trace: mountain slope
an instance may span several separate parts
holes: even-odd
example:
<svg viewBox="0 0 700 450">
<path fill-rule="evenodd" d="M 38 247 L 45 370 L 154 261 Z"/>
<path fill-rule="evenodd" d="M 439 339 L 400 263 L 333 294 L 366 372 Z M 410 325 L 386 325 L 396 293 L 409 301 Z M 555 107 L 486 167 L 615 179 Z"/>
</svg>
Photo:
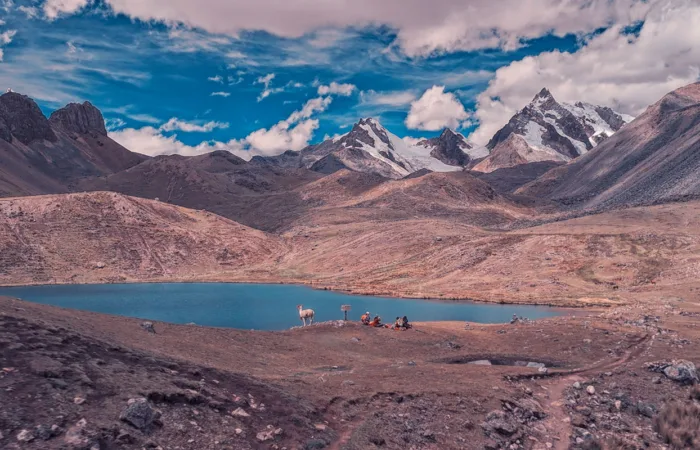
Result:
<svg viewBox="0 0 700 450">
<path fill-rule="evenodd" d="M 154 201 L 134 198 L 114 193 L 98 192 L 85 194 L 67 194 L 6 199 L 0 200 L 0 284 L 64 282 L 103 282 L 152 279 L 185 279 L 200 274 L 226 270 L 246 270 L 273 258 L 284 250 L 282 243 L 272 236 L 209 213 L 191 210 Z"/>
<path fill-rule="evenodd" d="M 249 164 L 240 158 L 226 151 L 216 151 L 198 156 L 165 155 L 156 157 L 123 171 L 101 177 L 83 179 L 75 188 L 87 191 L 102 191 L 107 190 L 150 199 L 158 198 L 163 201 L 190 208 L 204 209 L 252 227 L 265 230 L 274 230 L 301 214 L 308 207 L 293 189 L 319 178 L 323 175 L 304 169 L 292 169 L 278 166 Z"/>
<path fill-rule="evenodd" d="M 487 172 L 528 162 L 551 161 L 559 161 L 566 162 L 583 155 L 618 131 L 626 123 L 630 121 L 631 117 L 618 114 L 609 108 L 578 102 L 572 105 L 557 102 L 547 89 L 543 89 L 529 104 L 515 115 L 487 144 L 487 148 L 491 150 L 491 155 L 473 169 L 483 172 Z"/>
<path fill-rule="evenodd" d="M 700 92 L 700 83 L 695 83 L 672 92 L 650 107 L 636 119 L 592 151 L 568 165 L 553 170 L 520 189 L 520 193 L 561 200 L 570 203 L 577 203 L 589 207 L 612 207 L 670 201 L 700 195 Z"/>
<path fill-rule="evenodd" d="M 101 113 L 93 106 L 87 102 L 81 105 L 71 104 L 52 114 L 51 119 L 47 119 L 33 100 L 19 93 L 9 92 L 0 96 L 0 189 L 0 196 L 30 195 L 66 192 L 79 178 L 113 173 L 135 165 L 147 159 L 146 156 L 129 151 L 109 138 L 106 133 Z"/>
</svg>

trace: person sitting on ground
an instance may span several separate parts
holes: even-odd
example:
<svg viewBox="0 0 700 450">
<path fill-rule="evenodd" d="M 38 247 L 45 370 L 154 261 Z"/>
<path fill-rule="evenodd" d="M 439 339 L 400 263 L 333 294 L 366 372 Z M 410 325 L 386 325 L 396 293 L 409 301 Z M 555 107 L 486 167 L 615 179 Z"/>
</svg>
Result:
<svg viewBox="0 0 700 450">
<path fill-rule="evenodd" d="M 381 318 L 379 316 L 375 316 L 373 320 L 369 323 L 369 326 L 374 327 L 380 327 L 382 326 L 381 322 Z"/>
<path fill-rule="evenodd" d="M 400 330 L 402 327 L 402 322 L 401 318 L 397 316 L 395 321 L 393 327 L 395 330 Z"/>
<path fill-rule="evenodd" d="M 361 316 L 361 323 L 364 325 L 369 325 L 371 319 L 370 318 L 370 314 L 371 313 L 367 312 Z"/>
<path fill-rule="evenodd" d="M 407 316 L 403 316 L 403 317 L 401 320 L 401 328 L 403 329 L 407 329 L 411 328 L 411 326 L 407 318 Z"/>
</svg>

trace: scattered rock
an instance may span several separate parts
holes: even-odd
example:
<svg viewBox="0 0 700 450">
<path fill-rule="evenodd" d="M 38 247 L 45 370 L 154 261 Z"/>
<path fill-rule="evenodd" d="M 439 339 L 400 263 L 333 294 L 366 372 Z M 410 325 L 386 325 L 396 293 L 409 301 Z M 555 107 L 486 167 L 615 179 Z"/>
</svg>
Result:
<svg viewBox="0 0 700 450">
<path fill-rule="evenodd" d="M 498 410 L 494 410 L 487 415 L 485 421 L 481 425 L 482 429 L 487 433 L 494 432 L 506 436 L 510 436 L 516 433 L 519 428 L 519 424 L 514 419 L 514 418 L 508 415 L 504 411 Z"/>
<path fill-rule="evenodd" d="M 29 430 L 23 429 L 18 433 L 16 437 L 18 442 L 32 442 L 35 438 L 35 437 Z"/>
<path fill-rule="evenodd" d="M 692 362 L 685 360 L 675 360 L 671 362 L 663 361 L 654 362 L 646 364 L 647 369 L 653 372 L 663 373 L 666 377 L 674 381 L 684 384 L 692 384 L 696 383 L 700 380 L 697 373 L 696 366 Z"/>
<path fill-rule="evenodd" d="M 582 388 L 582 387 L 581 383 L 577 381 L 577 382 L 574 383 L 573 386 L 576 390 L 581 390 Z"/>
<path fill-rule="evenodd" d="M 250 414 L 246 412 L 246 411 L 239 407 L 236 410 L 232 411 L 231 415 L 239 417 L 250 417 Z"/>
<path fill-rule="evenodd" d="M 69 445 L 79 448 L 83 448 L 89 444 L 89 438 L 85 434 L 85 428 L 87 425 L 87 421 L 84 419 L 82 419 L 73 426 L 68 429 L 64 438 L 64 442 Z"/>
<path fill-rule="evenodd" d="M 637 412 L 641 415 L 649 418 L 653 418 L 656 412 L 656 409 L 654 405 L 646 403 L 639 401 L 637 404 Z"/>
<path fill-rule="evenodd" d="M 590 385 L 586 388 L 586 392 L 590 395 L 594 395 L 596 392 L 595 387 L 591 385 Z"/>
<path fill-rule="evenodd" d="M 325 431 L 327 428 L 328 427 L 324 424 L 315 424 L 314 427 L 317 431 Z"/>
<path fill-rule="evenodd" d="M 150 333 L 156 334 L 156 333 L 153 322 L 147 321 L 141 323 L 141 327 Z"/>
<path fill-rule="evenodd" d="M 130 399 L 126 408 L 122 412 L 119 419 L 138 429 L 143 430 L 147 428 L 151 425 L 160 417 L 160 413 L 151 407 L 151 406 L 145 398 L 140 398 L 136 399 Z"/>
<path fill-rule="evenodd" d="M 86 401 L 86 399 L 81 397 L 75 397 L 74 400 L 74 404 L 79 405 L 81 405 L 85 403 Z"/>
<path fill-rule="evenodd" d="M 415 366 L 417 365 L 415 361 L 409 361 L 408 364 L 410 366 Z"/>
<path fill-rule="evenodd" d="M 106 264 L 103 262 L 97 262 L 95 265 L 96 268 L 98 269 L 102 269 L 106 267 Z"/>
</svg>

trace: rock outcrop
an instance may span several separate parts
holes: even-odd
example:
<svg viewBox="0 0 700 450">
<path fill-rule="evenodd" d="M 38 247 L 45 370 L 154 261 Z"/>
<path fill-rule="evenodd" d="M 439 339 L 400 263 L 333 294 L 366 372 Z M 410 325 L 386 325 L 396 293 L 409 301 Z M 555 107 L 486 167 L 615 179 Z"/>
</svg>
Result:
<svg viewBox="0 0 700 450">
<path fill-rule="evenodd" d="M 83 134 L 90 132 L 96 132 L 106 137 L 107 133 L 104 120 L 100 110 L 87 101 L 81 104 L 75 103 L 71 103 L 64 107 L 53 112 L 49 119 L 51 125 L 59 127 L 65 131 L 73 132 Z"/>
<path fill-rule="evenodd" d="M 0 96 L 0 138 L 9 143 L 13 143 L 13 137 L 20 141 L 22 144 L 26 145 L 39 140 L 45 140 L 55 142 L 57 138 L 51 127 L 49 122 L 45 117 L 36 103 L 32 99 L 27 96 L 13 92 L 8 92 Z"/>
</svg>

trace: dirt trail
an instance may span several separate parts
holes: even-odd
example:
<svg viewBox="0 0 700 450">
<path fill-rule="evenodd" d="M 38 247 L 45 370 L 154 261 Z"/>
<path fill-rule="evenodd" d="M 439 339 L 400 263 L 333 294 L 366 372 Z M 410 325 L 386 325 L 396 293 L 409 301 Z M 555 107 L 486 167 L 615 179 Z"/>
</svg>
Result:
<svg viewBox="0 0 700 450">
<path fill-rule="evenodd" d="M 546 429 L 552 430 L 552 434 L 555 439 L 553 449 L 558 450 L 568 450 L 572 432 L 572 428 L 569 415 L 564 407 L 566 402 L 564 391 L 575 382 L 584 382 L 587 375 L 595 374 L 605 371 L 612 371 L 640 356 L 646 350 L 650 347 L 653 341 L 653 336 L 645 335 L 628 347 L 623 356 L 614 360 L 598 361 L 588 366 L 566 372 L 556 372 L 548 379 L 552 381 L 543 387 L 549 392 L 548 411 L 548 417 L 544 422 Z"/>
</svg>

